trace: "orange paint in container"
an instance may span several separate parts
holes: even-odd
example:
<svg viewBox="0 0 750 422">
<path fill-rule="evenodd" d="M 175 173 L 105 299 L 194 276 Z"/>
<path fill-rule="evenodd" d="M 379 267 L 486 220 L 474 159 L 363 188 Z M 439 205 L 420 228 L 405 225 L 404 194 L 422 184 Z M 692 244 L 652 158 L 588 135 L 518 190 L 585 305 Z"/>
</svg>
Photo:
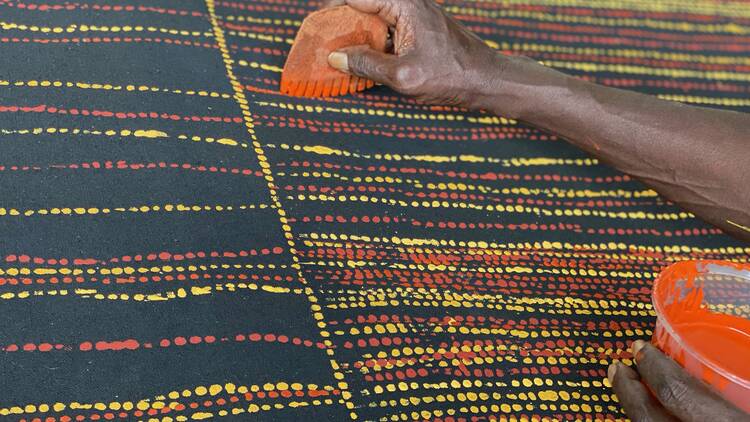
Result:
<svg viewBox="0 0 750 422">
<path fill-rule="evenodd" d="M 750 265 L 718 261 L 686 261 L 672 265 L 663 271 L 654 284 L 652 299 L 657 315 L 657 320 L 652 342 L 694 376 L 709 384 L 724 397 L 750 414 Z"/>
</svg>

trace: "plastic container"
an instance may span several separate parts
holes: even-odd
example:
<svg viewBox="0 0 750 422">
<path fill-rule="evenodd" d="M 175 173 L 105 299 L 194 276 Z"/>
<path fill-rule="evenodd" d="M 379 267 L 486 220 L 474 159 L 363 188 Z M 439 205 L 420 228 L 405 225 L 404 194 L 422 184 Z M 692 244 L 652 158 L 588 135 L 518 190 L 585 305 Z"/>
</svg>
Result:
<svg viewBox="0 0 750 422">
<path fill-rule="evenodd" d="M 750 264 L 740 264 L 718 261 L 686 261 L 671 265 L 660 274 L 653 287 L 652 300 L 657 316 L 657 320 L 652 342 L 694 376 L 713 386 L 721 395 L 750 414 Z"/>
</svg>

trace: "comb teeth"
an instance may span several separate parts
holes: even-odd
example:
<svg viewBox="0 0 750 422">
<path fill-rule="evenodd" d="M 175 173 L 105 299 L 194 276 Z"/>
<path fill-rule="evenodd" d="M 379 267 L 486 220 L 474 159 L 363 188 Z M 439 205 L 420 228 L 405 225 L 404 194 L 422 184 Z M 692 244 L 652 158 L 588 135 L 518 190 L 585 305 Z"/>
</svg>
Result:
<svg viewBox="0 0 750 422">
<path fill-rule="evenodd" d="M 358 92 L 373 86 L 374 83 L 366 79 L 343 73 L 330 66 L 328 59 L 329 53 L 346 47 L 366 44 L 375 51 L 385 52 L 388 35 L 388 26 L 380 17 L 359 11 L 346 5 L 314 11 L 303 20 L 287 57 L 281 76 L 280 90 L 283 94 L 302 97 L 335 96 Z"/>
<path fill-rule="evenodd" d="M 323 80 L 293 80 L 286 78 L 281 81 L 280 91 L 284 94 L 292 96 L 309 97 L 321 97 L 339 96 L 363 91 L 374 86 L 374 82 L 370 80 L 351 75 L 345 75 L 338 78 Z"/>
</svg>

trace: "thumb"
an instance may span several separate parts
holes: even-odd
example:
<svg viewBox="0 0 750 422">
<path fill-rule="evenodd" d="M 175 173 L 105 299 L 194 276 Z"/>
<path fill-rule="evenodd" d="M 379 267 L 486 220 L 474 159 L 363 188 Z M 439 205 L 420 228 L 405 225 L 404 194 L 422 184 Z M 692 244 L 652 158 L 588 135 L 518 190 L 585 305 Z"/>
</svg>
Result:
<svg viewBox="0 0 750 422">
<path fill-rule="evenodd" d="M 385 53 L 372 49 L 368 46 L 358 46 L 345 48 L 332 52 L 328 57 L 329 65 L 338 70 L 375 81 L 375 82 L 387 85 L 392 85 L 394 76 L 400 63 L 399 57 L 394 55 Z"/>
</svg>

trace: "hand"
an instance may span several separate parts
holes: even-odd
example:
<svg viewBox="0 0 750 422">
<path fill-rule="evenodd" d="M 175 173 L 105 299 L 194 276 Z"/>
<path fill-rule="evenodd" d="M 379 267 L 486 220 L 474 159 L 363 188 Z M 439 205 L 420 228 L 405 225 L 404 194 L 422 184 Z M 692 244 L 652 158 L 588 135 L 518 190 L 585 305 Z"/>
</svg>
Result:
<svg viewBox="0 0 750 422">
<path fill-rule="evenodd" d="M 480 39 L 448 15 L 433 0 L 328 0 L 323 3 L 324 7 L 346 4 L 365 13 L 378 14 L 392 29 L 393 55 L 375 51 L 366 46 L 351 47 L 331 53 L 329 63 L 334 68 L 387 85 L 400 93 L 414 97 L 426 103 L 463 106 L 469 108 L 479 108 L 482 104 L 482 98 L 495 91 L 493 84 L 499 84 L 505 57 L 489 47 Z"/>
<path fill-rule="evenodd" d="M 655 347 L 641 340 L 633 342 L 632 349 L 638 372 L 620 363 L 614 363 L 609 367 L 608 376 L 620 403 L 632 421 L 694 421 L 730 422 L 750 421 L 750 416 L 722 398 L 708 386 L 701 381 L 692 377 L 674 361 L 666 356 Z"/>
</svg>

